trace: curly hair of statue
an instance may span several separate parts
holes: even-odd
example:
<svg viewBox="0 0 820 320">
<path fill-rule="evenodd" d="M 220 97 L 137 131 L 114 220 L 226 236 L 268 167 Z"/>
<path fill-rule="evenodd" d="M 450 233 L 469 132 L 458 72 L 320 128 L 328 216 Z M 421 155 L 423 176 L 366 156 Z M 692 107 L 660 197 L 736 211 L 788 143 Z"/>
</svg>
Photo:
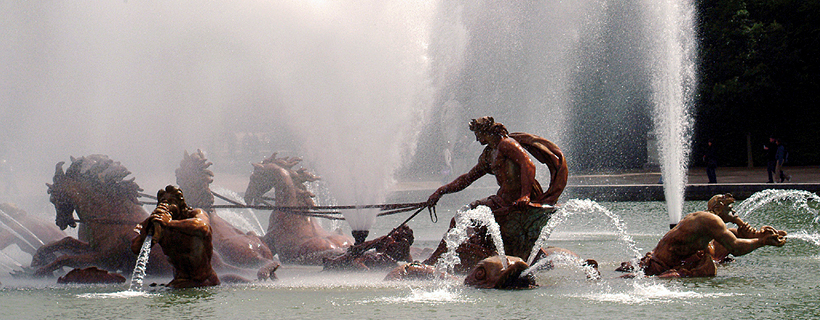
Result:
<svg viewBox="0 0 820 320">
<path fill-rule="evenodd" d="M 472 119 L 469 124 L 470 131 L 487 133 L 501 136 L 505 136 L 509 134 L 508 130 L 504 125 L 500 123 L 496 123 L 493 118 L 494 117 L 487 116 L 476 119 Z"/>
</svg>

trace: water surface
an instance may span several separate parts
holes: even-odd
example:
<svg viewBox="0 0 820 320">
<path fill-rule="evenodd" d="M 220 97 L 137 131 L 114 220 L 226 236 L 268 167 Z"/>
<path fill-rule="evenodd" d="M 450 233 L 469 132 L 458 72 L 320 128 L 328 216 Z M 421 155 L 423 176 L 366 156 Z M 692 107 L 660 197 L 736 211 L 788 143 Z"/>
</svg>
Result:
<svg viewBox="0 0 820 320">
<path fill-rule="evenodd" d="M 588 281 L 580 268 L 564 265 L 537 274 L 538 289 L 514 291 L 481 290 L 464 287 L 459 281 L 439 282 L 386 282 L 381 280 L 388 271 L 340 273 L 322 272 L 320 267 L 285 265 L 277 271 L 279 281 L 238 285 L 224 285 L 212 288 L 176 290 L 149 290 L 141 293 L 127 292 L 127 285 L 57 285 L 55 279 L 18 279 L 1 274 L 0 309 L 5 319 L 89 318 L 149 319 L 153 318 L 206 319 L 244 318 L 250 319 L 325 318 L 388 319 L 471 318 L 488 317 L 508 319 L 539 318 L 644 318 L 663 319 L 732 317 L 742 319 L 799 318 L 817 318 L 820 314 L 816 307 L 820 302 L 820 248 L 815 241 L 819 229 L 811 219 L 794 219 L 814 213 L 789 206 L 770 204 L 761 207 L 747 217 L 753 225 L 770 224 L 801 236 L 792 238 L 783 248 L 766 247 L 719 267 L 717 277 L 690 279 L 620 279 L 620 273 L 612 271 L 622 262 L 631 259 L 633 254 L 607 218 L 598 214 L 575 214 L 556 227 L 547 244 L 568 248 L 586 258 L 596 259 L 601 264 L 602 280 Z M 668 229 L 668 216 L 663 202 L 599 203 L 622 219 L 629 235 L 642 253 L 650 250 Z M 410 223 L 416 233 L 417 246 L 433 247 L 444 233 L 454 209 L 439 208 L 440 221 L 435 225 L 421 215 Z M 407 217 L 381 217 L 371 234 L 383 234 Z M 685 202 L 685 213 L 705 208 L 705 202 Z M 170 280 L 148 276 L 145 284 Z"/>
</svg>

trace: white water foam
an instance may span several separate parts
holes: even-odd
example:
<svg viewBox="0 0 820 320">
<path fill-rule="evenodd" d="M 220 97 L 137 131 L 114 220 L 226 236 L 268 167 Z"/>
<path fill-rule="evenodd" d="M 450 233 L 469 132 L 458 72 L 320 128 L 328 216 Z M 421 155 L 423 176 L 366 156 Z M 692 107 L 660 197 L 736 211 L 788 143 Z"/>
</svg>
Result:
<svg viewBox="0 0 820 320">
<path fill-rule="evenodd" d="M 149 293 L 141 291 L 135 291 L 128 289 L 130 290 L 108 293 L 92 293 L 78 294 L 77 298 L 96 299 L 118 299 L 140 297 L 145 297 L 150 295 Z"/>
<path fill-rule="evenodd" d="M 686 291 L 668 287 L 662 284 L 653 282 L 633 281 L 632 287 L 622 292 L 613 292 L 609 289 L 602 292 L 586 293 L 574 296 L 590 300 L 604 302 L 613 302 L 625 304 L 667 303 L 672 302 L 680 303 L 683 300 L 691 300 L 727 296 L 738 295 L 734 293 L 710 293 L 706 294 L 693 291 Z"/>
<path fill-rule="evenodd" d="M 460 291 L 448 286 L 446 287 L 424 288 L 411 288 L 411 292 L 406 296 L 384 297 L 373 300 L 374 301 L 400 304 L 409 303 L 422 303 L 426 304 L 435 303 L 473 303 L 473 300 L 463 297 L 460 293 Z"/>
</svg>

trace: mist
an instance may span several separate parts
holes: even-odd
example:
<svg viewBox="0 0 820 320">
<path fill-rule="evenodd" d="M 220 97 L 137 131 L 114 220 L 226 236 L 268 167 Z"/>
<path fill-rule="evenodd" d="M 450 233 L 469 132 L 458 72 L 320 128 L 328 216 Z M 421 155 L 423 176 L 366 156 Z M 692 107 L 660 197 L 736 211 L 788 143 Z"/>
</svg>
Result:
<svg viewBox="0 0 820 320">
<path fill-rule="evenodd" d="M 212 1 L 164 2 L 145 1 L 39 2 L 13 1 L 0 5 L 4 41 L 0 45 L 0 74 L 1 158 L 5 160 L 21 196 L 46 198 L 44 183 L 51 180 L 56 162 L 91 154 L 104 154 L 126 166 L 147 193 L 174 182 L 173 172 L 185 151 L 204 150 L 213 164 L 218 179 L 220 170 L 249 176 L 251 165 L 278 151 L 280 156 L 302 156 L 306 167 L 324 177 L 339 202 L 375 201 L 391 181 L 390 173 L 399 165 L 402 149 L 412 145 L 414 122 L 420 122 L 430 102 L 425 60 L 426 24 L 434 6 L 397 1 L 275 1 L 216 2 Z M 255 148 L 250 154 L 241 150 L 250 140 Z M 345 196 L 344 190 L 357 191 Z"/>
<path fill-rule="evenodd" d="M 175 182 L 173 173 L 184 153 L 202 149 L 213 163 L 216 184 L 226 173 L 246 182 L 253 166 L 249 165 L 273 154 L 304 157 L 303 166 L 323 178 L 329 193 L 341 205 L 380 203 L 397 178 L 444 182 L 470 169 L 481 150 L 466 127 L 471 117 L 492 116 L 511 130 L 538 134 L 559 144 L 568 159 L 571 172 L 625 170 L 649 166 L 649 141 L 662 123 L 685 124 L 687 119 L 660 121 L 689 107 L 682 91 L 691 96 L 691 75 L 676 76 L 692 67 L 691 40 L 671 36 L 666 32 L 694 34 L 691 28 L 670 23 L 691 18 L 686 0 L 657 3 L 646 0 L 610 2 L 600 0 L 519 2 L 489 1 L 344 1 L 298 0 L 225 2 L 203 1 L 173 2 L 132 1 L 50 2 L 14 2 L 0 4 L 0 15 L 4 41 L 0 43 L 0 161 L 0 201 L 46 201 L 44 182 L 50 182 L 56 162 L 91 154 L 104 154 L 126 166 L 147 193 Z M 684 157 L 675 152 L 663 166 L 685 166 Z M 352 224 L 372 225 L 372 215 L 360 222 L 358 217 L 347 217 Z M 689 136 L 685 134 L 669 144 L 679 148 Z M 548 180 L 545 166 L 537 172 L 542 182 Z M 3 189 L 19 190 L 14 197 Z M 233 191 L 245 191 L 238 183 Z"/>
</svg>

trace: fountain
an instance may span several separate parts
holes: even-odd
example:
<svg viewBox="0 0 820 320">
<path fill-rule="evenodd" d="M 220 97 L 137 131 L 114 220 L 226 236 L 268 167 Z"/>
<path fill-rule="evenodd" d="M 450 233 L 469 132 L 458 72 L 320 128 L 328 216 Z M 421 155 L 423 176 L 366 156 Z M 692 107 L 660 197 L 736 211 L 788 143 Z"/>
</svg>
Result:
<svg viewBox="0 0 820 320">
<path fill-rule="evenodd" d="M 3 228 L 12 233 L 18 238 L 26 242 L 26 245 L 34 247 L 35 244 L 38 247 L 44 244 L 42 240 L 35 234 L 25 226 L 16 219 L 4 211 L 5 210 L 0 209 L 0 224 Z M 14 229 L 21 230 L 25 236 L 17 233 Z"/>
<path fill-rule="evenodd" d="M 533 273 L 543 269 L 548 269 L 554 268 L 555 263 L 578 267 L 583 271 L 588 279 L 596 280 L 600 278 L 600 275 L 593 265 L 585 264 L 581 258 L 572 255 L 561 253 L 551 255 L 546 258 L 539 260 L 521 273 L 521 277 L 525 277 Z"/>
<path fill-rule="evenodd" d="M 653 115 L 655 122 L 655 129 L 654 133 L 659 144 L 664 189 L 671 228 L 683 217 L 682 212 L 685 188 L 687 181 L 688 160 L 691 144 L 693 121 L 691 112 L 696 84 L 696 44 L 694 3 L 687 1 L 663 1 L 659 5 L 646 7 L 658 11 L 654 16 L 662 17 L 652 29 L 659 33 L 654 39 L 660 43 L 653 46 L 654 64 L 652 81 Z"/>
<path fill-rule="evenodd" d="M 0 16 L 8 36 L 0 61 L 7 72 L 0 73 L 0 117 L 11 120 L 0 128 L 3 157 L 14 164 L 20 196 L 13 202 L 45 208 L 43 183 L 50 180 L 55 160 L 97 152 L 122 161 L 149 191 L 169 184 L 181 150 L 201 148 L 211 154 L 216 177 L 230 176 L 245 183 L 250 164 L 274 152 L 305 158 L 305 166 L 322 176 L 338 205 L 379 204 L 393 183 L 393 170 L 403 167 L 410 182 L 438 180 L 445 146 L 453 159 L 454 172 L 465 158 L 473 162 L 481 148 L 458 146 L 469 119 L 490 114 L 514 131 L 534 132 L 559 144 L 572 162 L 571 170 L 636 168 L 644 164 L 642 142 L 650 130 L 661 141 L 668 209 L 647 201 L 631 204 L 618 215 L 634 234 L 635 248 L 652 246 L 680 216 L 684 181 L 673 174 L 685 166 L 688 114 L 684 109 L 692 78 L 684 71 L 691 48 L 676 45 L 689 38 L 662 34 L 666 22 L 691 19 L 690 2 L 610 1 L 598 0 L 506 2 L 500 1 L 309 1 L 172 3 L 101 1 L 83 7 L 65 2 L 16 1 L 3 4 Z M 0 307 L 8 318 L 105 318 L 137 312 L 142 318 L 225 318 L 251 314 L 259 318 L 290 317 L 399 317 L 415 316 L 469 318 L 488 316 L 557 317 L 660 314 L 664 318 L 708 317 L 715 308 L 744 310 L 773 317 L 800 315 L 816 318 L 816 248 L 797 248 L 787 260 L 761 251 L 750 258 L 762 263 L 739 263 L 723 269 L 728 277 L 673 282 L 649 280 L 622 281 L 607 273 L 597 284 L 539 275 L 540 290 L 490 293 L 458 287 L 441 291 L 440 283 L 383 283 L 383 274 L 330 274 L 306 267 L 282 266 L 277 283 L 189 290 L 119 300 L 85 294 L 111 290 L 110 286 L 54 287 L 53 281 L 2 277 L 4 295 Z M 560 238 L 550 232 L 550 243 L 595 256 L 605 271 L 625 258 L 611 246 L 624 247 L 624 239 L 577 231 Z M 398 223 L 384 223 L 364 211 L 350 215 L 351 229 L 383 235 Z M 438 240 L 447 225 L 411 220 L 420 243 Z M 453 212 L 464 203 L 442 204 L 439 212 Z M 614 213 L 619 203 L 600 203 Z M 773 209 L 772 218 L 787 215 Z M 36 287 L 29 290 L 6 290 L 15 287 Z M 259 305 L 262 296 L 276 296 Z"/>
<path fill-rule="evenodd" d="M 264 236 L 265 230 L 258 217 L 254 214 L 253 210 L 247 209 L 219 209 L 218 211 L 220 216 L 234 226 L 245 232 L 251 231 L 260 236 Z M 240 203 L 244 203 L 243 199 L 237 192 L 218 186 L 211 186 L 211 189 L 216 193 L 222 195 L 235 202 Z"/>
<path fill-rule="evenodd" d="M 42 245 L 42 243 L 38 243 L 36 246 L 30 242 L 25 237 L 14 230 L 11 226 L 7 225 L 4 221 L 0 221 L 0 232 L 9 233 L 12 238 L 20 240 L 19 245 L 23 250 L 31 253 L 35 252 L 38 247 Z M 5 214 L 4 212 L 0 211 L 0 214 Z"/>
</svg>

